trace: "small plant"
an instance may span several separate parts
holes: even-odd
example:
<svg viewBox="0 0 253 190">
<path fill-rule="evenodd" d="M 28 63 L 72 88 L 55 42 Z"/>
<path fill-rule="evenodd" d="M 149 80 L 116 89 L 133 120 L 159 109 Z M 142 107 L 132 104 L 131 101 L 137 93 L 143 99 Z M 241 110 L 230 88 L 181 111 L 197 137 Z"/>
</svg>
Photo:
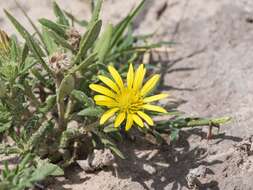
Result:
<svg viewBox="0 0 253 190">
<path fill-rule="evenodd" d="M 62 175 L 63 171 L 61 169 L 73 163 L 82 156 L 86 157 L 95 149 L 108 148 L 123 159 L 124 156 L 117 147 L 117 142 L 122 138 L 122 127 L 127 131 L 134 125 L 144 133 L 149 133 L 161 140 L 160 133 L 168 133 L 175 139 L 180 128 L 206 125 L 210 126 L 218 126 L 229 121 L 227 117 L 214 119 L 196 118 L 184 118 L 175 116 L 171 119 L 154 123 L 150 115 L 159 113 L 173 115 L 174 111 L 167 112 L 164 108 L 151 103 L 167 97 L 167 94 L 152 95 L 159 80 L 159 75 L 155 75 L 146 81 L 145 74 L 150 75 L 141 61 L 143 54 L 155 48 L 168 43 L 163 42 L 154 44 L 149 42 L 149 35 L 135 36 L 132 30 L 131 23 L 140 10 L 146 0 L 143 0 L 137 8 L 132 11 L 121 21 L 116 25 L 108 24 L 101 33 L 102 22 L 99 18 L 99 14 L 102 4 L 102 0 L 98 0 L 94 6 L 93 14 L 90 21 L 83 21 L 76 18 L 71 14 L 62 10 L 55 2 L 52 7 L 57 18 L 56 22 L 43 18 L 39 20 L 43 30 L 38 29 L 25 12 L 23 11 L 28 20 L 34 28 L 35 33 L 30 33 L 5 9 L 6 15 L 26 42 L 21 43 L 14 37 L 10 37 L 4 32 L 0 30 L 0 125 L 1 141 L 0 154 L 13 154 L 22 160 L 13 171 L 9 169 L 7 163 L 2 173 L 0 185 L 1 189 L 22 189 L 32 186 L 50 175 Z M 74 28 L 76 24 L 83 26 L 85 32 L 82 34 Z M 116 114 L 115 120 L 110 119 Z M 125 83 L 121 76 L 127 79 Z M 101 81 L 107 87 L 100 85 Z"/>
</svg>

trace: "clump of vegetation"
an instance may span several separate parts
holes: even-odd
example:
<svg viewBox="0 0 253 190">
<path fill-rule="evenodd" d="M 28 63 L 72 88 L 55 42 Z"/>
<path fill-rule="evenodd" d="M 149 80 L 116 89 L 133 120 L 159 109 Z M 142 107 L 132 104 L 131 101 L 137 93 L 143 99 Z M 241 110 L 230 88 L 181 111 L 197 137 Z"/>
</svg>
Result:
<svg viewBox="0 0 253 190">
<path fill-rule="evenodd" d="M 14 169 L 10 169 L 7 162 L 1 176 L 0 189 L 11 189 L 20 190 L 34 185 L 50 175 L 63 175 L 63 168 L 73 163 L 81 157 L 85 157 L 95 149 L 107 148 L 123 159 L 124 156 L 117 147 L 117 142 L 123 140 L 122 133 L 126 133 L 134 125 L 144 134 L 148 133 L 161 140 L 161 133 L 168 133 L 175 139 L 180 128 L 208 125 L 215 126 L 226 123 L 230 118 L 205 119 L 199 118 L 185 118 L 177 116 L 155 123 L 150 116 L 158 113 L 171 115 L 176 114 L 174 110 L 168 110 L 151 103 L 167 97 L 167 94 L 152 95 L 159 80 L 159 74 L 149 78 L 150 73 L 141 62 L 143 54 L 166 43 L 152 43 L 148 42 L 151 35 L 135 36 L 132 30 L 131 23 L 142 7 L 145 0 L 116 25 L 108 24 L 101 32 L 102 22 L 98 16 L 102 5 L 102 0 L 98 0 L 94 6 L 93 13 L 90 21 L 83 21 L 64 11 L 54 2 L 53 7 L 57 20 L 53 21 L 43 18 L 39 20 L 43 30 L 38 29 L 29 17 L 24 13 L 36 32 L 29 33 L 20 22 L 5 9 L 6 15 L 24 40 L 24 43 L 20 42 L 14 37 L 9 37 L 4 31 L 0 31 L 0 124 L 1 142 L 0 153 L 8 155 L 13 154 L 19 158 L 20 162 Z M 81 25 L 86 30 L 83 34 L 76 30 L 75 24 Z M 107 87 L 100 85 L 101 81 Z M 97 91 L 101 95 L 96 95 Z M 122 78 L 126 79 L 126 83 Z"/>
</svg>

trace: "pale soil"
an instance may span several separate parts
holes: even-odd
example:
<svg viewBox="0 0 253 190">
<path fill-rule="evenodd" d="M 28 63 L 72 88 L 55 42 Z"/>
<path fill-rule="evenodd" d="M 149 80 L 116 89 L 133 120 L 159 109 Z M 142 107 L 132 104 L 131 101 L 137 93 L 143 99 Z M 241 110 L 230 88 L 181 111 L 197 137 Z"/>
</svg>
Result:
<svg viewBox="0 0 253 190">
<path fill-rule="evenodd" d="M 178 43 L 174 47 L 176 51 L 163 59 L 161 70 L 163 74 L 161 89 L 167 91 L 179 100 L 178 108 L 191 116 L 207 116 L 211 117 L 228 115 L 234 118 L 232 123 L 221 128 L 220 134 L 215 136 L 213 140 L 209 141 L 205 140 L 205 134 L 207 128 L 186 130 L 181 133 L 179 141 L 170 146 L 166 145 L 160 146 L 153 145 L 140 138 L 135 142 L 127 141 L 120 145 L 124 150 L 127 160 L 117 160 L 117 167 L 111 168 L 92 174 L 86 174 L 77 166 L 67 170 L 66 177 L 55 179 L 48 189 L 99 190 L 139 190 L 146 189 L 165 190 L 188 189 L 186 177 L 191 170 L 200 166 L 206 168 L 206 175 L 200 175 L 199 180 L 202 184 L 200 189 L 243 190 L 253 189 L 253 182 L 252 178 L 253 170 L 252 163 L 253 159 L 251 142 L 241 145 L 241 140 L 253 134 L 253 52 L 252 42 L 253 38 L 253 0 L 214 0 L 210 1 L 204 0 L 147 0 L 145 9 L 135 21 L 135 27 L 138 33 L 152 32 L 157 29 L 156 40 L 172 40 Z M 125 1 L 117 0 L 107 0 L 104 5 L 103 16 L 107 22 L 110 18 L 115 22 L 136 5 L 138 1 L 132 0 Z M 28 14 L 35 20 L 41 17 L 53 18 L 50 8 L 50 0 L 37 1 L 33 0 L 22 0 L 21 4 L 25 6 Z M 74 14 L 83 16 L 84 18 L 89 16 L 89 9 L 86 2 L 75 0 L 71 1 L 61 0 L 62 6 Z M 12 0 L 7 1 L 0 0 L 0 6 L 9 10 L 22 20 L 22 17 Z M 0 12 L 0 25 L 9 32 L 13 32 L 13 29 Z M 157 13 L 166 1 L 169 5 L 158 20 Z"/>
</svg>

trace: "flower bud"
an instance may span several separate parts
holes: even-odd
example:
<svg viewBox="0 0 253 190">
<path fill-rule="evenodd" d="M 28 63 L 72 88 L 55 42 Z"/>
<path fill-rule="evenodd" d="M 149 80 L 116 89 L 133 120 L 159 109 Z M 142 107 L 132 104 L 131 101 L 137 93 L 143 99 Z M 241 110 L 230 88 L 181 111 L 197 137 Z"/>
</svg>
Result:
<svg viewBox="0 0 253 190">
<path fill-rule="evenodd" d="M 49 59 L 49 67 L 56 73 L 61 73 L 67 71 L 71 66 L 71 62 L 70 55 L 69 55 L 65 53 L 57 52 L 58 53 L 54 53 Z"/>
<path fill-rule="evenodd" d="M 71 46 L 76 50 L 78 50 L 80 43 L 81 39 L 81 35 L 78 31 L 73 28 L 67 31 L 68 41 Z"/>
</svg>

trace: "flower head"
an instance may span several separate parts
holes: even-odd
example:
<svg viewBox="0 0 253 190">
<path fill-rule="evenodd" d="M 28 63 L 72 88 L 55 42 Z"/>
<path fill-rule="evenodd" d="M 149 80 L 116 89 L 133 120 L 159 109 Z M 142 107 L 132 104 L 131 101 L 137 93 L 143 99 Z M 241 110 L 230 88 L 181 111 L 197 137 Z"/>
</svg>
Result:
<svg viewBox="0 0 253 190">
<path fill-rule="evenodd" d="M 114 123 L 114 127 L 118 127 L 126 120 L 125 130 L 129 130 L 134 123 L 141 127 L 144 127 L 144 122 L 150 126 L 154 125 L 154 123 L 150 116 L 145 113 L 147 111 L 153 111 L 157 112 L 166 113 L 166 110 L 162 107 L 150 104 L 150 103 L 167 97 L 167 94 L 160 94 L 146 97 L 156 85 L 160 77 L 160 76 L 156 74 L 152 77 L 143 85 L 143 82 L 146 71 L 143 64 L 139 66 L 135 72 L 131 63 L 127 75 L 126 85 L 123 81 L 120 75 L 114 67 L 110 66 L 109 65 L 108 69 L 113 79 L 100 75 L 98 77 L 107 87 L 101 85 L 95 84 L 91 84 L 90 87 L 93 91 L 100 93 L 100 95 L 95 95 L 94 99 L 97 105 L 104 106 L 108 108 L 108 109 L 102 116 L 100 120 L 101 125 L 105 123 L 109 119 L 113 116 L 116 115 Z"/>
</svg>

